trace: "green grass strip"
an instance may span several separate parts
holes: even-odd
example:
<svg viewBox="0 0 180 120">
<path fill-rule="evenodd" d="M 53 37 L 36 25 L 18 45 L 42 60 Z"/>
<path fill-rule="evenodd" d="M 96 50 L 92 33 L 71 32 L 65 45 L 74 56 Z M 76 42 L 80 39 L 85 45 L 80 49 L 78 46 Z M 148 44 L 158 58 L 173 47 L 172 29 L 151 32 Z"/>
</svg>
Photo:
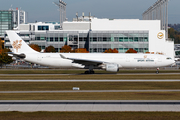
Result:
<svg viewBox="0 0 180 120">
<path fill-rule="evenodd" d="M 64 80 L 86 80 L 90 79 L 90 80 L 94 79 L 99 80 L 105 80 L 103 79 L 110 80 L 116 80 L 125 79 L 123 80 L 129 79 L 133 79 L 131 80 L 138 79 L 148 79 L 146 80 L 151 79 L 167 79 L 165 80 L 174 79 L 180 79 L 180 74 L 157 74 L 159 75 L 155 74 L 128 74 L 126 75 L 108 74 L 109 75 L 105 74 L 101 75 L 103 74 L 97 74 L 95 75 L 2 75 L 0 76 L 0 80 L 12 80 L 10 79 L 17 80 L 27 80 L 25 79 L 32 80 L 42 80 L 40 79 L 47 80 L 57 80 L 55 79 Z"/>
<path fill-rule="evenodd" d="M 16 94 L 16 93 L 12 94 L 8 94 L 6 93 L 4 94 L 0 94 L 0 100 L 180 100 L 180 92 L 132 92 L 116 93 L 109 92 L 105 93 L 20 93 Z"/>
<path fill-rule="evenodd" d="M 0 119 L 3 120 L 179 120 L 180 116 L 180 113 L 178 112 L 37 112 L 29 113 L 31 112 L 26 113 L 22 112 L 0 112 Z"/>
<path fill-rule="evenodd" d="M 180 90 L 180 82 L 0 82 L 0 91 L 49 91 L 68 90 L 72 90 L 73 87 L 79 87 L 81 91 L 82 90 L 171 90 L 173 89 Z"/>
</svg>

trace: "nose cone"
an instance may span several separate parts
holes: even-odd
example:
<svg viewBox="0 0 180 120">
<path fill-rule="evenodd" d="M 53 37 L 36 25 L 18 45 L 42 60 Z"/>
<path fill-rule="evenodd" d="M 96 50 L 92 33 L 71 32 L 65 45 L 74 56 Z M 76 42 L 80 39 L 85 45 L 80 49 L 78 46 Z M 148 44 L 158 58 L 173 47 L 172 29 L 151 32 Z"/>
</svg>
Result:
<svg viewBox="0 0 180 120">
<path fill-rule="evenodd" d="M 176 66 L 176 63 L 173 59 L 172 62 L 172 66 Z"/>
</svg>

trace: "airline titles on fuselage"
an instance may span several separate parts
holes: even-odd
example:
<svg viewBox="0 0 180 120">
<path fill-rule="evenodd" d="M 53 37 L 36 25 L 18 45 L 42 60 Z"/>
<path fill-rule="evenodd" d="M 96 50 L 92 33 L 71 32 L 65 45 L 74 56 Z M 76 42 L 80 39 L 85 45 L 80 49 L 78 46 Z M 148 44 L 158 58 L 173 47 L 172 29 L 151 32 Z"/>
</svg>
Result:
<svg viewBox="0 0 180 120">
<path fill-rule="evenodd" d="M 136 62 L 154 62 L 154 59 L 146 58 L 147 59 L 141 58 L 133 58 L 138 61 Z"/>
</svg>

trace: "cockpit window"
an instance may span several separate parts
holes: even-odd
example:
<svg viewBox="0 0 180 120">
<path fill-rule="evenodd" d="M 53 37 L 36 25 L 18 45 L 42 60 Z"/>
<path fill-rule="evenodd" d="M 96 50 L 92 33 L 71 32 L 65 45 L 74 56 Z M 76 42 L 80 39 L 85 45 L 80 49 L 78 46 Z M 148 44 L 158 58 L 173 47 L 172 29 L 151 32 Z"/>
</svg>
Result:
<svg viewBox="0 0 180 120">
<path fill-rule="evenodd" d="M 172 58 L 168 57 L 169 58 L 165 58 L 168 60 L 172 60 Z"/>
</svg>

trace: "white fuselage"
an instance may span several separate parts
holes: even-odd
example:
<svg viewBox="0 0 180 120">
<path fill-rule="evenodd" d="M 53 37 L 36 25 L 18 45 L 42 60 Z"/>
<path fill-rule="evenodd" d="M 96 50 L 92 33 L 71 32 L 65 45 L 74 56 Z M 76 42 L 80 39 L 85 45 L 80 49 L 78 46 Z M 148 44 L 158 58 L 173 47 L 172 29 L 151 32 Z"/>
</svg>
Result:
<svg viewBox="0 0 180 120">
<path fill-rule="evenodd" d="M 118 65 L 120 69 L 121 68 L 153 68 L 169 66 L 173 64 L 174 62 L 175 61 L 171 59 L 167 59 L 168 57 L 163 55 L 153 54 L 131 54 L 113 53 L 32 53 L 26 54 L 26 58 L 24 60 L 29 62 L 47 66 L 56 67 L 70 68 L 71 67 L 83 68 L 86 67 L 82 65 L 77 63 L 73 63 L 73 60 L 65 59 L 63 59 L 60 55 L 60 54 L 69 58 L 85 59 L 90 60 L 102 61 L 106 63 L 113 63 Z"/>
</svg>

